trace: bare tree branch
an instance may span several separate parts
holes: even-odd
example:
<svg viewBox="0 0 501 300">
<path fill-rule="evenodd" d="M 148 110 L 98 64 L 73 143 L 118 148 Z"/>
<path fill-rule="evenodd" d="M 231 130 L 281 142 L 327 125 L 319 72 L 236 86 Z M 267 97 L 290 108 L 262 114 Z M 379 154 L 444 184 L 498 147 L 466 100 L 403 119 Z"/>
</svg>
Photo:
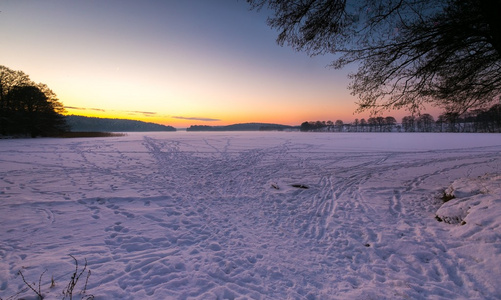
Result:
<svg viewBox="0 0 501 300">
<path fill-rule="evenodd" d="M 359 110 L 377 111 L 383 109 L 404 108 L 417 113 L 427 102 L 449 110 L 462 111 L 491 104 L 501 93 L 501 0 L 370 0 L 359 1 L 351 0 L 247 0 L 254 9 L 268 8 L 275 13 L 267 22 L 279 32 L 277 43 L 286 44 L 298 51 L 304 51 L 311 55 L 335 54 L 336 58 L 331 65 L 335 69 L 355 62 L 359 63 L 359 71 L 349 76 L 353 80 L 349 87 L 358 98 Z"/>
</svg>

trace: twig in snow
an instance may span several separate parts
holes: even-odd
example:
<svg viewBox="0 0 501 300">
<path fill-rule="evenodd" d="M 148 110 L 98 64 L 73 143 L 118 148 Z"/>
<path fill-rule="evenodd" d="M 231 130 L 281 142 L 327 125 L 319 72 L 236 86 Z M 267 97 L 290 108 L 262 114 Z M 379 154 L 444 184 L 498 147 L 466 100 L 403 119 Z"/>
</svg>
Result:
<svg viewBox="0 0 501 300">
<path fill-rule="evenodd" d="M 44 298 L 42 294 L 41 293 L 41 281 L 43 276 L 47 271 L 47 269 L 42 272 L 39 278 L 38 292 L 35 288 L 37 284 L 33 283 L 33 285 L 32 285 L 26 281 L 26 280 L 21 270 L 19 270 L 18 274 L 21 276 L 23 281 L 28 287 L 30 289 L 35 293 L 36 293 L 40 300 L 43 300 Z M 35 285 L 35 287 L 32 286 Z"/>
<path fill-rule="evenodd" d="M 75 264 L 75 271 L 72 276 L 65 290 L 63 290 L 63 300 L 67 298 L 67 297 L 71 300 L 73 299 L 73 291 L 78 282 L 78 281 L 87 268 L 87 261 L 85 258 L 85 263 L 83 268 L 79 273 L 78 266 L 78 262 L 76 258 L 72 255 L 68 255 L 74 260 Z M 86 281 L 84 290 L 82 290 L 82 294 L 84 294 L 87 286 L 87 282 L 90 275 L 90 270 L 89 270 Z M 91 295 L 90 299 L 94 298 Z"/>
</svg>

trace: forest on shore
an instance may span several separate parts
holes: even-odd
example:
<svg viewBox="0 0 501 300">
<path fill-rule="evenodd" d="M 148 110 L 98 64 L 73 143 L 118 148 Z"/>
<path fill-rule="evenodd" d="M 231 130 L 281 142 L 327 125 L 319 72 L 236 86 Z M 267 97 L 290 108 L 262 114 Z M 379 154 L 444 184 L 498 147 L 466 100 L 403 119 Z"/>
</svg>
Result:
<svg viewBox="0 0 501 300">
<path fill-rule="evenodd" d="M 318 131 L 341 132 L 456 132 L 501 133 L 501 104 L 496 104 L 487 109 L 480 109 L 469 111 L 463 114 L 451 113 L 443 113 L 435 120 L 433 116 L 429 114 L 424 114 L 417 116 L 404 116 L 399 124 L 394 117 L 389 116 L 387 117 L 373 117 L 366 119 L 356 119 L 351 123 L 345 123 L 341 120 L 333 121 L 307 121 L 302 123 L 300 127 L 300 131 Z"/>
</svg>

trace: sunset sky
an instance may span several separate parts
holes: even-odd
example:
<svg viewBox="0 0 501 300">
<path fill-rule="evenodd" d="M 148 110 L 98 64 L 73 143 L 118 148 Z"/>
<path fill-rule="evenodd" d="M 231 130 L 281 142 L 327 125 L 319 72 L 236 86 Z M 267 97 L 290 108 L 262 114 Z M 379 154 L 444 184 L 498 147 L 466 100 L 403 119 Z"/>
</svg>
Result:
<svg viewBox="0 0 501 300">
<path fill-rule="evenodd" d="M 149 0 L 145 1 L 103 0 L 70 1 L 66 0 L 3 0 L 0 4 L 0 32 L 2 39 L 0 50 L 0 64 L 14 70 L 22 70 L 35 81 L 47 84 L 58 96 L 69 114 L 134 119 L 181 127 L 197 124 L 216 125 L 250 122 L 262 122 L 298 125 L 304 121 L 328 120 L 349 122 L 369 115 L 354 114 L 356 98 L 349 93 L 347 75 L 352 69 L 334 70 L 327 66 L 334 58 L 327 56 L 311 58 L 304 53 L 294 52 L 291 48 L 278 46 L 275 41 L 277 33 L 266 25 L 267 11 L 249 11 L 249 5 L 243 0 L 197 0 L 175 1 Z M 388 112 L 399 120 L 406 113 Z"/>
</svg>

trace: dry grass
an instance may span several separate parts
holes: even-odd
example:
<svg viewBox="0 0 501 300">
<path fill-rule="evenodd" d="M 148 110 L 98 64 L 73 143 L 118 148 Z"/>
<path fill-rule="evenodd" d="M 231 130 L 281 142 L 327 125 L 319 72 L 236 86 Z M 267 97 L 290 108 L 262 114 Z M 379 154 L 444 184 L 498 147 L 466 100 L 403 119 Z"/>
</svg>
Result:
<svg viewBox="0 0 501 300">
<path fill-rule="evenodd" d="M 73 272 L 69 282 L 66 286 L 62 292 L 62 300 L 67 300 L 65 299 L 73 300 L 73 296 L 79 295 L 79 300 L 92 300 L 95 298 L 94 295 L 87 293 L 87 287 L 89 278 L 91 274 L 90 269 L 87 269 L 87 262 L 86 258 L 83 268 L 79 268 L 79 264 L 77 259 L 72 255 L 68 255 L 74 260 L 75 268 L 74 272 Z M 44 300 L 45 296 L 42 290 L 42 276 L 47 272 L 46 268 L 39 277 L 38 284 L 34 282 L 28 282 L 21 270 L 19 270 L 17 274 L 21 277 L 26 287 L 15 294 L 5 299 L 6 300 L 12 300 L 33 299 L 32 297 L 28 298 L 24 298 L 20 297 L 20 295 L 29 291 L 30 290 L 35 294 L 37 300 Z M 77 293 L 76 287 L 79 280 L 85 277 L 85 281 L 81 290 Z M 53 277 L 51 279 L 50 289 L 54 288 L 56 284 Z M 5 300 L 1 296 L 0 300 Z"/>
</svg>

